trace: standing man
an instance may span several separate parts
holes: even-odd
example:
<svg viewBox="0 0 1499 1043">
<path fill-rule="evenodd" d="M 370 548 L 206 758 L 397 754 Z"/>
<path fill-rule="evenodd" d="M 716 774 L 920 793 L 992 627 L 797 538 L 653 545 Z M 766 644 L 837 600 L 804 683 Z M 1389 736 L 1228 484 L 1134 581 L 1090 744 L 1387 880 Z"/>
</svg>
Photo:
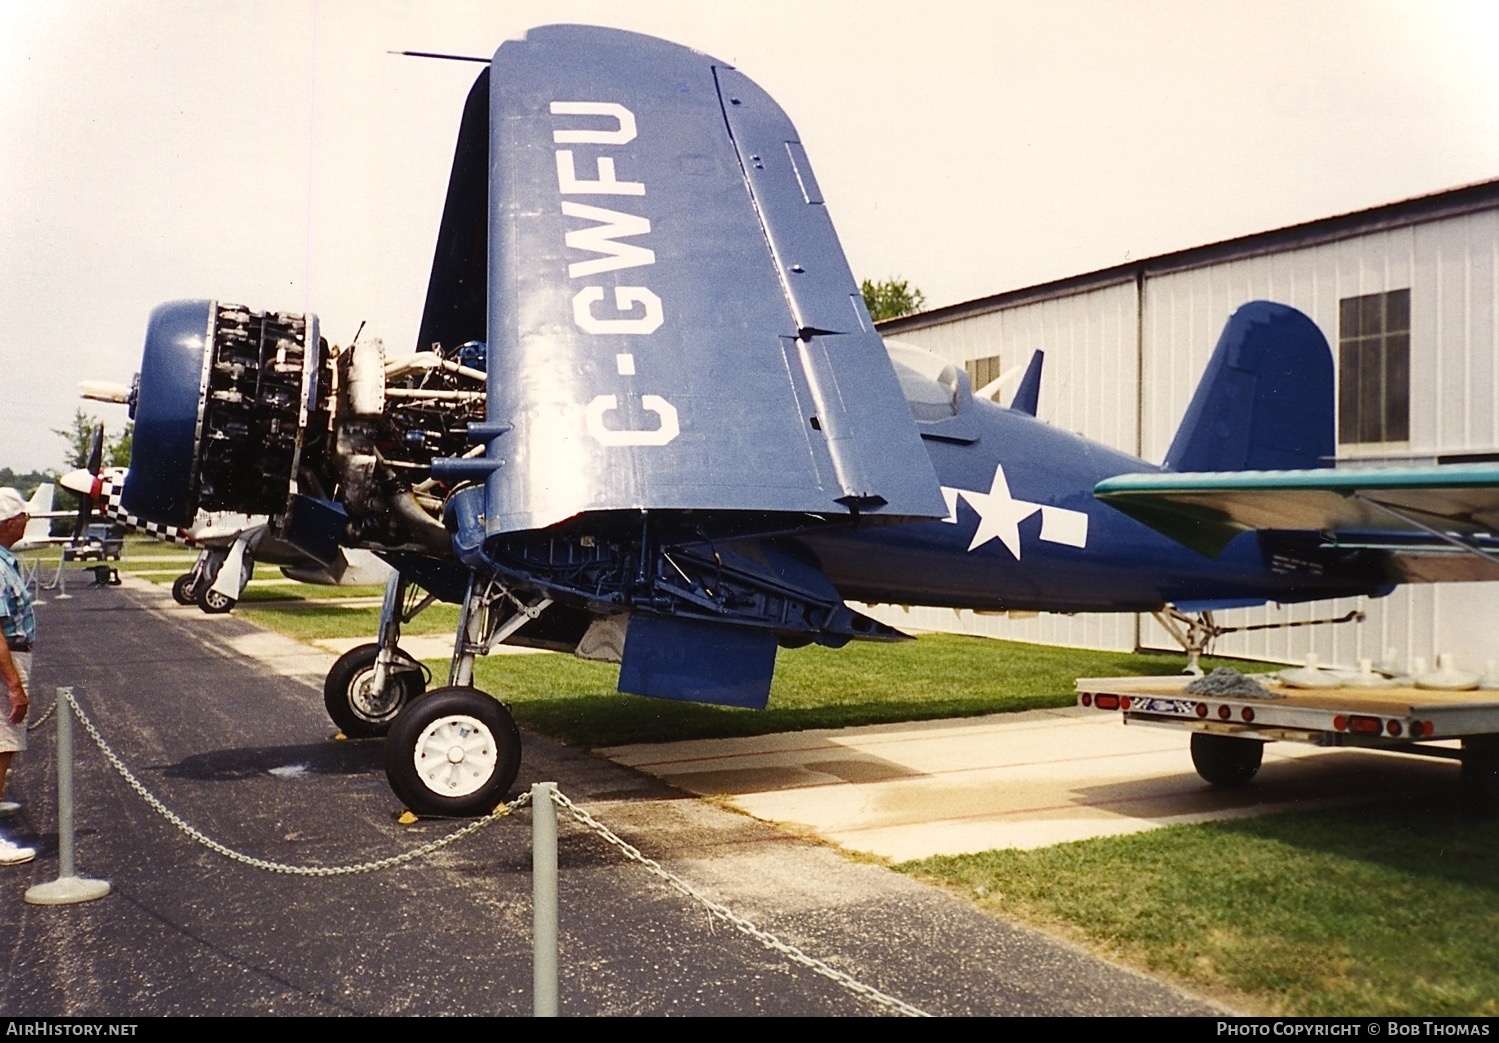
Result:
<svg viewBox="0 0 1499 1043">
<path fill-rule="evenodd" d="M 0 627 L 5 641 L 0 647 L 0 680 L 4 685 L 7 697 L 0 701 L 0 802 L 3 802 L 5 781 L 13 754 L 26 748 L 25 720 L 29 705 L 28 691 L 35 627 L 32 599 L 22 578 L 18 564 L 10 549 L 24 534 L 28 520 L 27 504 L 14 488 L 0 488 Z M 20 864 L 33 860 L 37 852 L 0 836 L 0 865 Z"/>
</svg>

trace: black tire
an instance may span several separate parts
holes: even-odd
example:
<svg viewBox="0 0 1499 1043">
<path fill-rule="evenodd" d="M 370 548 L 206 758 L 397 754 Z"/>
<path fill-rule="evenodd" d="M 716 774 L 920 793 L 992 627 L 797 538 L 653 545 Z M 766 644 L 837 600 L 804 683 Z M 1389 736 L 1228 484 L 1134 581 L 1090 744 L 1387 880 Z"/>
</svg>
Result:
<svg viewBox="0 0 1499 1043">
<path fill-rule="evenodd" d="M 1247 784 L 1257 773 L 1262 763 L 1264 742 L 1199 732 L 1191 735 L 1190 747 L 1192 760 L 1197 773 L 1211 785 L 1222 788 L 1235 788 Z"/>
<path fill-rule="evenodd" d="M 209 586 L 197 592 L 196 603 L 205 614 L 227 614 L 237 605 L 237 599 L 228 597 L 215 591 Z"/>
<path fill-rule="evenodd" d="M 364 644 L 344 653 L 330 669 L 324 684 L 325 708 L 330 718 L 347 737 L 354 738 L 380 737 L 386 734 L 400 711 L 425 691 L 426 679 L 424 672 L 409 655 L 397 649 L 396 657 L 411 668 L 391 673 L 386 693 L 372 693 L 370 686 L 379 649 L 378 644 Z"/>
<path fill-rule="evenodd" d="M 1466 815 L 1476 818 L 1493 818 L 1499 815 L 1499 735 L 1476 735 L 1464 738 L 1459 779 L 1462 812 Z"/>
<path fill-rule="evenodd" d="M 507 708 L 489 695 L 468 687 L 441 687 L 410 704 L 397 716 L 385 743 L 385 768 L 390 787 L 408 808 L 420 815 L 468 817 L 486 814 L 500 804 L 514 782 L 520 766 L 521 746 L 520 734 Z"/>
<path fill-rule="evenodd" d="M 172 597 L 177 604 L 187 606 L 197 604 L 196 594 L 193 588 L 193 574 L 189 573 L 178 577 L 172 584 Z"/>
</svg>

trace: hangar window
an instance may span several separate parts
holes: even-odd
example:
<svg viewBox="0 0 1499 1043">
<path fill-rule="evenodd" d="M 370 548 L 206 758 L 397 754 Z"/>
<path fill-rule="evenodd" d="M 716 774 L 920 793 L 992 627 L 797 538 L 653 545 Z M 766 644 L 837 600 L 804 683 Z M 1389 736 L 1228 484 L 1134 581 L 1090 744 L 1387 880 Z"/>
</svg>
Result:
<svg viewBox="0 0 1499 1043">
<path fill-rule="evenodd" d="M 983 358 L 972 359 L 965 361 L 964 366 L 970 378 L 971 386 L 976 389 L 981 389 L 1000 377 L 1002 373 L 1000 356 L 995 355 Z"/>
<path fill-rule="evenodd" d="M 1373 444 L 1409 441 L 1410 327 L 1410 289 L 1401 290 L 1341 299 L 1339 317 L 1339 444 Z"/>
</svg>

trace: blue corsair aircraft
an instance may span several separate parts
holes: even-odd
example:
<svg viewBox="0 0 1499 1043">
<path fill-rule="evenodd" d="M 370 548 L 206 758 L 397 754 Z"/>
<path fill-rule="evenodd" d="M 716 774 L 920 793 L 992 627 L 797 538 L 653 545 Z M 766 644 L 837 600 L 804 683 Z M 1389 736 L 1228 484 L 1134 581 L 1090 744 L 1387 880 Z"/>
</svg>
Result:
<svg viewBox="0 0 1499 1043">
<path fill-rule="evenodd" d="M 502 46 L 475 82 L 463 113 L 416 353 L 386 359 L 378 344 L 328 347 L 315 318 L 207 301 L 171 302 L 151 314 L 133 412 L 136 439 L 123 507 L 158 524 L 186 526 L 200 508 L 269 516 L 276 536 L 327 562 L 343 547 L 368 547 L 395 567 L 377 640 L 342 657 L 325 682 L 328 712 L 351 735 L 387 734 L 386 769 L 395 792 L 418 812 L 469 815 L 494 807 L 517 778 L 521 739 L 506 707 L 471 686 L 473 659 L 503 641 L 619 662 L 622 692 L 747 707 L 765 705 L 778 648 L 904 636 L 847 606 L 846 600 L 1065 612 L 1154 610 L 1385 594 L 1401 581 L 1498 578 L 1499 471 L 1492 467 L 1351 471 L 1325 469 L 1335 452 L 1331 353 L 1314 323 L 1293 309 L 1257 301 L 1233 314 L 1162 468 L 1037 422 L 1038 363 L 1008 409 L 975 398 L 963 370 L 880 340 L 845 260 L 798 133 L 774 101 L 740 72 L 706 55 L 656 39 L 601 27 L 545 26 Z M 398 647 L 401 626 L 435 598 L 462 607 L 448 684 L 428 693 L 422 668 Z"/>
</svg>

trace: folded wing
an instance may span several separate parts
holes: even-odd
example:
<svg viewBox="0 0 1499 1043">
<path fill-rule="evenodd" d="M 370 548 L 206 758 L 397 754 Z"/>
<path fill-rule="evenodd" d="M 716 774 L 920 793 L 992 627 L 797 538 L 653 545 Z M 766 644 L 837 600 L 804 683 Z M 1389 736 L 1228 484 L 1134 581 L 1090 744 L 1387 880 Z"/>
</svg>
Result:
<svg viewBox="0 0 1499 1043">
<path fill-rule="evenodd" d="M 709 56 L 650 37 L 578 26 L 538 28 L 496 53 L 490 87 L 489 398 L 491 423 L 510 427 L 491 444 L 486 526 L 491 535 L 544 528 L 585 512 L 641 509 L 934 517 L 944 515 L 938 484 L 836 237 L 795 128 L 772 99 L 744 76 Z"/>
</svg>

